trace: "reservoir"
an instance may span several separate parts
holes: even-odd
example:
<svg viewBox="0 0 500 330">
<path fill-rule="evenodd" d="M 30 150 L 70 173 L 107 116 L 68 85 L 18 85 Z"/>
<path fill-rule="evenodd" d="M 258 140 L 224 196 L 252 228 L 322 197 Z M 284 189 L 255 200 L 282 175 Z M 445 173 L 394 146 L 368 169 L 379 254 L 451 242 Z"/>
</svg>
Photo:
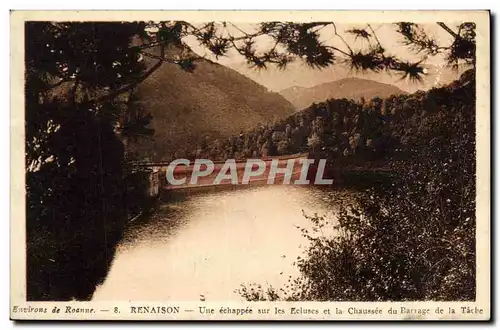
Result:
<svg viewBox="0 0 500 330">
<path fill-rule="evenodd" d="M 97 287 L 92 299 L 96 301 L 117 300 L 172 300 L 185 301 L 244 300 L 236 291 L 242 284 L 247 285 L 253 283 L 280 288 L 288 282 L 289 276 L 296 277 L 300 274 L 293 262 L 303 253 L 308 241 L 301 234 L 300 228 L 312 229 L 311 222 L 303 215 L 324 215 L 333 219 L 340 201 L 350 195 L 348 191 L 326 187 L 281 185 L 258 185 L 242 187 L 189 193 L 172 192 L 168 202 L 161 203 L 148 218 L 132 222 L 126 230 L 124 239 L 119 243 L 115 257 L 105 281 Z"/>
</svg>

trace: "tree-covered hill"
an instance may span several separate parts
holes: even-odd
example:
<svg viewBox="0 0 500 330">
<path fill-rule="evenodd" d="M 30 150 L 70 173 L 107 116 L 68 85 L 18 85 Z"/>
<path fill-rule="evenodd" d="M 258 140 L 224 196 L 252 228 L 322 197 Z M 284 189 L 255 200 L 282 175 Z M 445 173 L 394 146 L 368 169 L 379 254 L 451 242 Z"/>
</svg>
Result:
<svg viewBox="0 0 500 330">
<path fill-rule="evenodd" d="M 363 160 L 376 160 L 399 153 L 402 158 L 406 149 L 419 142 L 419 137 L 423 130 L 427 130 L 431 124 L 449 112 L 453 112 L 462 102 L 470 102 L 472 70 L 464 72 L 460 79 L 444 87 L 432 89 L 426 92 L 421 91 L 410 95 L 402 94 L 384 98 L 376 97 L 367 101 L 356 101 L 345 99 L 332 99 L 319 103 L 314 103 L 307 108 L 272 124 L 262 125 L 244 134 L 236 135 L 228 139 L 221 139 L 214 141 L 205 141 L 190 152 L 187 157 L 203 157 L 211 159 L 243 158 L 290 154 L 306 151 L 314 153 L 322 153 L 330 159 L 342 157 Z"/>
<path fill-rule="evenodd" d="M 271 122 L 285 117 L 295 111 L 293 105 L 277 93 L 269 92 L 266 88 L 237 72 L 231 69 L 204 59 L 193 61 L 194 70 L 190 71 L 183 70 L 179 65 L 166 63 L 137 87 L 136 94 L 140 107 L 146 112 L 152 114 L 151 128 L 155 130 L 152 139 L 142 139 L 133 146 L 141 158 L 145 156 L 155 160 L 164 160 L 174 158 L 175 151 L 188 149 L 206 139 L 224 138 L 252 128 L 263 122 Z M 147 66 L 151 66 L 154 60 L 145 59 Z"/>
</svg>

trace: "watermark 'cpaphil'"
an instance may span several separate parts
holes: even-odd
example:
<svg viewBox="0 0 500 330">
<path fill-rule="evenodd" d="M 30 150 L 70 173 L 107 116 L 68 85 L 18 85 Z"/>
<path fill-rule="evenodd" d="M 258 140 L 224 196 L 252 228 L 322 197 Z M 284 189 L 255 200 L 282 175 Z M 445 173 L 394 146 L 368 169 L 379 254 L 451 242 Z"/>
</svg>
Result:
<svg viewBox="0 0 500 330">
<path fill-rule="evenodd" d="M 305 185 L 309 184 L 322 185 L 329 185 L 333 184 L 333 179 L 325 178 L 326 159 L 319 159 L 316 165 L 315 159 L 274 159 L 270 160 L 256 159 L 248 159 L 245 161 L 238 161 L 234 159 L 229 159 L 222 163 L 215 163 L 208 159 L 197 159 L 192 163 L 187 159 L 176 159 L 167 166 L 166 173 L 166 178 L 168 183 L 173 186 L 182 185 L 198 185 L 201 181 L 205 184 L 215 185 L 224 184 L 248 184 L 252 182 L 267 182 L 267 184 L 284 184 Z"/>
</svg>

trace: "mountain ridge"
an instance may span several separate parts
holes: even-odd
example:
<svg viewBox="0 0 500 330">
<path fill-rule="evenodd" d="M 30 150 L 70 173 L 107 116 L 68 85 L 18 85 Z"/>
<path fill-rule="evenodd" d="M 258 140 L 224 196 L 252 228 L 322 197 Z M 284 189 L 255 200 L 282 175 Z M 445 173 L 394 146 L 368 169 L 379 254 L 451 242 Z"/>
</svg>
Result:
<svg viewBox="0 0 500 330">
<path fill-rule="evenodd" d="M 408 93 L 416 92 L 419 90 L 428 90 L 434 87 L 438 87 L 446 85 L 459 78 L 461 74 L 469 68 L 466 64 L 461 64 L 455 69 L 445 64 L 432 64 L 428 63 L 422 65 L 426 70 L 426 74 L 421 82 L 411 82 L 399 76 L 393 72 L 386 72 L 358 71 L 353 70 L 348 66 L 342 63 L 337 63 L 329 67 L 318 69 L 314 69 L 300 62 L 291 62 L 283 71 L 271 65 L 266 70 L 256 70 L 249 68 L 248 64 L 244 62 L 233 62 L 227 66 L 237 71 L 265 86 L 272 91 L 280 91 L 296 85 L 308 88 L 323 83 L 338 80 L 343 78 L 354 77 L 368 79 L 393 85 Z"/>
<path fill-rule="evenodd" d="M 293 104 L 298 111 L 316 102 L 322 102 L 331 99 L 340 99 L 344 98 L 359 101 L 363 98 L 369 100 L 375 97 L 385 98 L 394 95 L 407 94 L 397 87 L 392 85 L 362 78 L 352 77 L 348 77 L 337 80 L 316 85 L 308 88 L 300 86 L 294 86 L 280 91 L 280 94 Z"/>
</svg>

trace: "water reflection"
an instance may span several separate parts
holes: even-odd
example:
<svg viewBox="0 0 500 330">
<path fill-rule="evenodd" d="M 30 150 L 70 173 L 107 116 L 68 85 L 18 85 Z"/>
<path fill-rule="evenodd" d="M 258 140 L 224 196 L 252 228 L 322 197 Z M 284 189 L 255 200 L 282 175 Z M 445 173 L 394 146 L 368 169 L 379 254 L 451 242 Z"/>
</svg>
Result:
<svg viewBox="0 0 500 330">
<path fill-rule="evenodd" d="M 233 291 L 241 285 L 255 282 L 280 287 L 286 283 L 289 275 L 298 276 L 297 270 L 292 264 L 307 243 L 296 226 L 308 228 L 311 223 L 301 214 L 331 214 L 335 209 L 335 195 L 341 196 L 341 192 L 308 187 L 275 185 L 251 187 L 242 189 L 200 193 L 187 196 L 181 195 L 164 204 L 146 222 L 132 223 L 125 234 L 125 238 L 117 249 L 117 253 L 105 282 L 96 289 L 93 300 L 199 300 L 203 296 L 207 300 L 217 300 L 242 299 Z"/>
</svg>

